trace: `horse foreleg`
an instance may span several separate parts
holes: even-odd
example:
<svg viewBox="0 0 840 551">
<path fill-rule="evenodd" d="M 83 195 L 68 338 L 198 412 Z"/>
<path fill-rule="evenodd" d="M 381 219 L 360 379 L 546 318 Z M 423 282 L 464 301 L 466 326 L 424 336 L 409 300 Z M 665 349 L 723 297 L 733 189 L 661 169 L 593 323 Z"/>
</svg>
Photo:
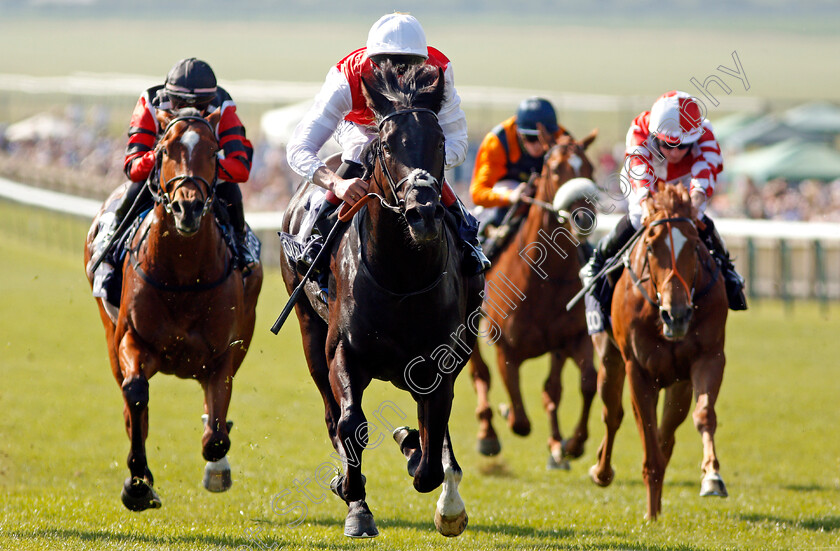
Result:
<svg viewBox="0 0 840 551">
<path fill-rule="evenodd" d="M 500 442 L 492 424 L 493 411 L 489 404 L 490 372 L 488 367 L 482 356 L 476 343 L 470 358 L 470 372 L 477 398 L 476 414 L 479 424 L 477 449 L 480 454 L 487 456 L 497 455 L 501 450 Z"/>
<path fill-rule="evenodd" d="M 447 428 L 443 443 L 442 456 L 442 461 L 444 472 L 443 490 L 437 503 L 435 514 L 435 526 L 442 535 L 449 537 L 458 536 L 465 530 L 468 520 L 464 502 L 458 492 L 458 486 L 462 478 L 462 472 L 455 458 L 449 433 Z"/>
<path fill-rule="evenodd" d="M 202 455 L 208 462 L 205 467 L 204 478 L 203 482 L 206 489 L 213 492 L 222 492 L 228 490 L 232 484 L 230 465 L 226 457 L 230 447 L 230 441 L 228 430 L 227 415 L 231 397 L 234 368 L 232 363 L 233 359 L 229 351 L 220 361 L 207 380 L 202 381 L 205 397 L 205 408 L 207 416 L 202 439 Z"/>
<path fill-rule="evenodd" d="M 715 405 L 722 381 L 724 361 L 717 358 L 711 361 L 701 362 L 692 367 L 691 378 L 697 400 L 693 415 L 694 425 L 701 434 L 703 445 L 703 461 L 701 465 L 703 476 L 700 496 L 712 496 L 727 497 L 728 493 L 719 472 L 719 462 L 717 458 L 714 441 L 714 437 L 717 422 L 716 418 Z"/>
<path fill-rule="evenodd" d="M 591 339 L 588 334 L 583 333 L 579 338 L 577 345 L 573 351 L 572 357 L 580 371 L 580 387 L 582 402 L 580 417 L 571 438 L 563 442 L 563 452 L 566 457 L 578 458 L 584 454 L 584 445 L 588 438 L 588 424 L 592 403 L 597 391 L 597 373 L 594 366 L 594 353 Z"/>
<path fill-rule="evenodd" d="M 337 450 L 341 456 L 346 475 L 335 477 L 331 483 L 331 489 L 348 504 L 348 512 L 346 517 L 344 534 L 349 537 L 358 538 L 376 537 L 378 533 L 373 516 L 365 500 L 365 481 L 361 470 L 362 453 L 368 441 L 367 422 L 361 406 L 363 392 L 370 381 L 370 377 L 356 370 L 348 362 L 343 345 L 339 344 L 336 349 L 330 370 L 330 379 L 331 387 L 339 405 L 341 413 L 336 428 L 336 433 L 339 443 Z"/>
<path fill-rule="evenodd" d="M 647 513 L 646 517 L 650 520 L 655 520 L 661 511 L 661 499 L 665 468 L 665 460 L 659 445 L 656 427 L 657 403 L 659 389 L 656 384 L 635 360 L 628 360 L 625 367 L 629 380 L 631 398 L 638 430 L 642 440 L 643 448 L 643 477 L 647 491 Z"/>
<path fill-rule="evenodd" d="M 597 382 L 598 392 L 604 404 L 602 415 L 602 420 L 605 425 L 605 434 L 597 453 L 597 463 L 590 468 L 589 473 L 592 480 L 599 486 L 606 487 L 613 481 L 615 473 L 611 465 L 611 457 L 617 431 L 620 427 L 624 414 L 622 403 L 622 397 L 625 379 L 625 372 L 623 362 L 618 349 L 614 347 L 605 332 L 592 337 L 601 359 Z"/>
<path fill-rule="evenodd" d="M 549 374 L 545 381 L 542 395 L 544 408 L 548 417 L 550 434 L 548 440 L 549 457 L 548 462 L 548 468 L 553 469 L 569 470 L 570 466 L 563 453 L 563 443 L 558 416 L 558 409 L 562 394 L 562 370 L 566 357 L 558 352 L 552 352 L 550 358 L 550 365 Z"/>
<path fill-rule="evenodd" d="M 671 458 L 675 442 L 675 432 L 685 419 L 689 411 L 692 395 L 691 380 L 677 382 L 665 390 L 665 394 L 662 419 L 660 423 L 658 436 L 661 450 L 667 465 Z"/>
<path fill-rule="evenodd" d="M 504 351 L 502 346 L 497 346 L 497 357 L 498 367 L 509 396 L 511 401 L 511 406 L 507 416 L 508 425 L 514 433 L 521 436 L 525 436 L 529 434 L 531 430 L 531 425 L 527 415 L 521 393 L 520 384 L 520 375 L 519 371 L 521 363 L 508 358 L 508 354 Z"/>
<path fill-rule="evenodd" d="M 148 467 L 145 446 L 148 430 L 149 377 L 153 374 L 150 359 L 132 333 L 128 332 L 122 338 L 117 351 L 123 376 L 121 386 L 125 404 L 124 412 L 127 432 L 130 440 L 130 450 L 127 462 L 131 476 L 125 480 L 121 496 L 123 504 L 132 511 L 140 511 L 150 508 L 161 508 L 161 501 L 153 489 L 153 476 Z M 149 369 L 148 374 L 143 368 Z"/>
</svg>

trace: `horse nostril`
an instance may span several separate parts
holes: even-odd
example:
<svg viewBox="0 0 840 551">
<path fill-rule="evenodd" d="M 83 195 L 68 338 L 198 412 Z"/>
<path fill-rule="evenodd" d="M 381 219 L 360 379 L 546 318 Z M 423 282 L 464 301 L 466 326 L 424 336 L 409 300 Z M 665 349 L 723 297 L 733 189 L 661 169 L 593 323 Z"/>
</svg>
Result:
<svg viewBox="0 0 840 551">
<path fill-rule="evenodd" d="M 434 217 L 437 220 L 442 220 L 445 214 L 445 210 L 443 206 L 439 203 L 435 206 Z"/>
<path fill-rule="evenodd" d="M 419 224 L 422 220 L 422 216 L 417 208 L 415 208 L 406 210 L 405 215 L 407 222 L 411 225 Z"/>
<path fill-rule="evenodd" d="M 179 215 L 183 213 L 183 208 L 180 201 L 173 201 L 171 205 L 172 211 L 177 214 L 179 214 Z"/>
</svg>

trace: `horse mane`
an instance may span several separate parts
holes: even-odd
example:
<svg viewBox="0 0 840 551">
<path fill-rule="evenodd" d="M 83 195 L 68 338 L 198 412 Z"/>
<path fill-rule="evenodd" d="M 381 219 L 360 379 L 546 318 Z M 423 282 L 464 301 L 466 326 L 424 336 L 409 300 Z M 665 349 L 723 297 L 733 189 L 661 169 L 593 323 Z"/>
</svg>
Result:
<svg viewBox="0 0 840 551">
<path fill-rule="evenodd" d="M 362 76 L 366 89 L 380 93 L 388 102 L 377 101 L 366 94 L 367 105 L 377 117 L 377 122 L 383 117 L 397 110 L 412 108 L 423 108 L 430 109 L 436 113 L 440 111 L 444 97 L 442 70 L 436 67 L 424 64 L 416 65 L 405 65 L 393 63 L 389 60 L 385 60 L 379 66 L 372 64 L 371 70 Z"/>
<path fill-rule="evenodd" d="M 665 212 L 672 216 L 695 218 L 696 214 L 692 205 L 688 191 L 681 183 L 677 184 L 667 184 L 659 182 L 657 191 L 650 196 L 645 200 L 652 215 L 658 212 Z"/>
<path fill-rule="evenodd" d="M 199 117 L 203 118 L 202 114 L 197 108 L 193 107 L 184 107 L 177 110 L 173 110 L 174 115 L 177 117 Z"/>
<path fill-rule="evenodd" d="M 424 64 L 416 65 L 395 64 L 389 60 L 385 60 L 378 65 L 374 64 L 362 77 L 362 89 L 368 106 L 374 114 L 377 124 L 386 116 L 396 111 L 414 108 L 426 108 L 438 113 L 442 107 L 444 96 L 443 71 L 433 66 Z M 362 179 L 368 179 L 372 173 L 379 141 L 378 137 L 366 145 L 361 156 L 361 162 L 365 170 Z"/>
</svg>

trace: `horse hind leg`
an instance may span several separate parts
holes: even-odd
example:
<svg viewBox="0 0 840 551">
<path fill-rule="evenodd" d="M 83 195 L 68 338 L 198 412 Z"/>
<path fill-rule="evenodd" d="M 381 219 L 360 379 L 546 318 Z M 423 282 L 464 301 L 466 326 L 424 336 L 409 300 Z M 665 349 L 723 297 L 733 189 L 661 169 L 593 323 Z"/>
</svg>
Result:
<svg viewBox="0 0 840 551">
<path fill-rule="evenodd" d="M 571 438 L 563 442 L 563 455 L 570 458 L 578 458 L 583 455 L 585 443 L 588 439 L 588 422 L 590 415 L 592 403 L 597 392 L 597 372 L 594 367 L 593 350 L 591 338 L 587 334 L 583 334 L 572 356 L 580 371 L 580 387 L 582 402 L 580 417 Z"/>
<path fill-rule="evenodd" d="M 203 485 L 208 491 L 216 493 L 227 491 L 232 485 L 232 477 L 230 464 L 226 456 L 216 461 L 208 461 L 205 466 L 203 481 Z M 209 418 L 208 414 L 203 414 L 201 417 L 203 427 L 207 427 Z M 233 421 L 227 419 L 226 424 L 228 434 L 233 427 Z"/>
<path fill-rule="evenodd" d="M 233 373 L 230 352 L 220 366 L 214 370 L 207 381 L 203 382 L 205 397 L 204 433 L 202 439 L 202 454 L 207 463 L 205 467 L 203 482 L 205 488 L 212 492 L 223 492 L 231 488 L 232 482 L 230 465 L 226 456 L 230 448 L 229 431 L 233 424 L 226 420 L 231 397 Z"/>
<path fill-rule="evenodd" d="M 507 419 L 509 426 L 514 433 L 520 436 L 527 436 L 531 431 L 531 424 L 526 412 L 521 394 L 520 381 L 520 370 L 521 362 L 510 360 L 500 346 L 497 350 L 498 366 L 501 375 L 511 401 L 510 409 L 504 415 Z"/>
<path fill-rule="evenodd" d="M 563 443 L 558 416 L 558 409 L 562 395 L 562 367 L 565 361 L 565 357 L 558 353 L 551 353 L 549 374 L 545 382 L 542 395 L 544 408 L 548 417 L 550 434 L 548 440 L 548 446 L 549 454 L 547 468 L 557 470 L 570 470 L 570 465 L 563 452 Z"/>
<path fill-rule="evenodd" d="M 615 474 L 611 464 L 611 459 L 615 437 L 623 419 L 624 413 L 622 402 L 622 397 L 625 379 L 625 373 L 623 363 L 619 352 L 611 343 L 605 332 L 592 337 L 602 361 L 597 382 L 598 391 L 604 405 L 602 414 L 602 418 L 605 425 L 605 434 L 597 452 L 597 463 L 589 469 L 589 475 L 593 482 L 599 486 L 604 487 L 610 485 L 614 478 Z"/>
<path fill-rule="evenodd" d="M 438 532 L 447 537 L 454 537 L 460 535 L 465 530 L 468 523 L 468 517 L 463 500 L 458 492 L 458 487 L 462 478 L 462 472 L 455 458 L 448 429 L 444 440 L 442 460 L 444 471 L 444 479 L 442 492 L 437 503 L 434 520 Z"/>
<path fill-rule="evenodd" d="M 490 371 L 480 352 L 477 344 L 473 350 L 470 360 L 470 372 L 477 397 L 477 403 L 476 414 L 479 424 L 477 439 L 477 451 L 483 456 L 494 456 L 499 454 L 501 450 L 501 445 L 492 423 L 493 412 L 490 406 L 488 397 L 490 386 Z"/>
</svg>

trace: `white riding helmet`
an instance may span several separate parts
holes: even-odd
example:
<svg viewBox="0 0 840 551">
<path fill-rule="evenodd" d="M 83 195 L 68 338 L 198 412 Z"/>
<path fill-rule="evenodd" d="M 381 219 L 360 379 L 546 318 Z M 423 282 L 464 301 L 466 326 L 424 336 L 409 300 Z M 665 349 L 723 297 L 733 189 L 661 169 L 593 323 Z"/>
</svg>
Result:
<svg viewBox="0 0 840 551">
<path fill-rule="evenodd" d="M 657 138 L 672 145 L 689 144 L 696 142 L 701 136 L 703 132 L 702 128 L 703 116 L 696 99 L 684 92 L 674 90 L 665 93 L 653 104 L 650 115 L 649 128 L 652 135 Z"/>
<path fill-rule="evenodd" d="M 409 14 L 393 13 L 382 17 L 370 28 L 366 46 L 366 55 L 369 57 L 380 54 L 393 54 L 414 55 L 428 59 L 428 49 L 425 34 L 418 20 Z"/>
</svg>

